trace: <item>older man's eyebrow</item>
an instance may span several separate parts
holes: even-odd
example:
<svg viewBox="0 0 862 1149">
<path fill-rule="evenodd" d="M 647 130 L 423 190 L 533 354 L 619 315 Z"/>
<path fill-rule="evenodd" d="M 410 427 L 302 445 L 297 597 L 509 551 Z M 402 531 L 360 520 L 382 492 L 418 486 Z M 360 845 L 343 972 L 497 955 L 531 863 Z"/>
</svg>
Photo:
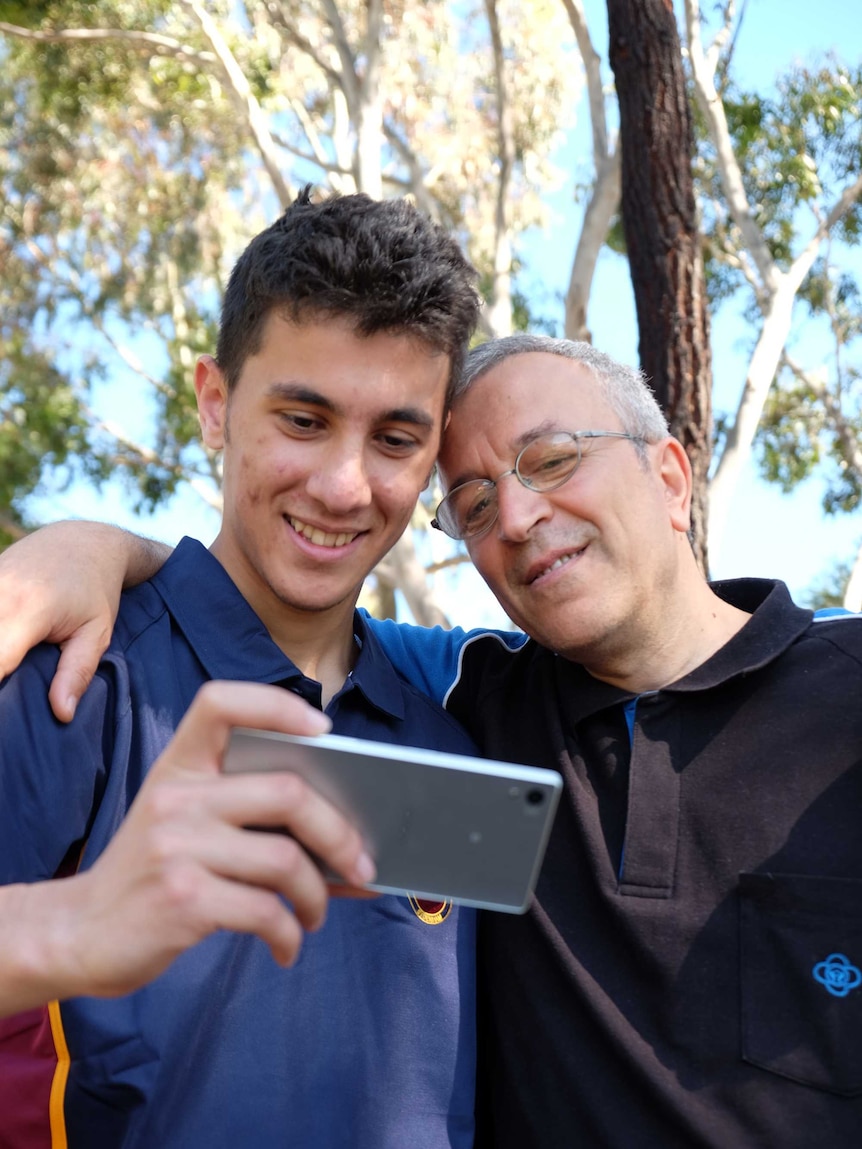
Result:
<svg viewBox="0 0 862 1149">
<path fill-rule="evenodd" d="M 271 398 L 284 401 L 293 401 L 320 408 L 334 414 L 343 414 L 343 408 L 327 396 L 303 383 L 287 381 L 276 381 L 267 387 L 267 395 Z M 378 423 L 401 423 L 431 429 L 435 427 L 435 420 L 432 414 L 422 408 L 409 406 L 384 410 L 378 413 L 375 418 Z"/>
<path fill-rule="evenodd" d="M 529 429 L 511 441 L 510 446 L 513 459 L 522 449 L 536 438 L 546 434 L 560 432 L 560 427 L 558 421 L 549 419 L 540 424 Z M 457 473 L 447 489 L 451 491 L 467 482 L 477 481 L 496 481 L 485 475 L 480 475 L 474 471 L 466 472 Z"/>
<path fill-rule="evenodd" d="M 524 432 L 512 442 L 512 449 L 516 454 L 535 439 L 544 435 L 556 433 L 560 431 L 560 423 L 556 420 L 548 419 Z"/>
</svg>

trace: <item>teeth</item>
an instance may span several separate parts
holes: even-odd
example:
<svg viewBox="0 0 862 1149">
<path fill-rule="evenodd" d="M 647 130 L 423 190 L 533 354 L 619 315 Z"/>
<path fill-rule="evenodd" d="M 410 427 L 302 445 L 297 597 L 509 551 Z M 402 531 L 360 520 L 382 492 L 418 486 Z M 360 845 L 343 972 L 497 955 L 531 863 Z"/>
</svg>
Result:
<svg viewBox="0 0 862 1149">
<path fill-rule="evenodd" d="M 328 533 L 304 523 L 300 520 L 288 516 L 288 520 L 293 528 L 304 537 L 316 545 L 330 547 L 341 547 L 347 544 L 357 537 L 358 532 L 354 533 L 341 532 L 337 533 Z"/>
<path fill-rule="evenodd" d="M 578 554 L 581 553 L 577 551 L 561 556 L 548 567 L 535 576 L 534 581 L 566 564 Z"/>
</svg>

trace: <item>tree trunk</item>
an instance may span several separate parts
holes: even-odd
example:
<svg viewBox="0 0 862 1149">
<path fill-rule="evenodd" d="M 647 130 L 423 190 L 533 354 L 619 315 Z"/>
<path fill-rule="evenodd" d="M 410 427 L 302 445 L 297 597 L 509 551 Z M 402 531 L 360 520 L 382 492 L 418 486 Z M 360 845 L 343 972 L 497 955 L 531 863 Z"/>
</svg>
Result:
<svg viewBox="0 0 862 1149">
<path fill-rule="evenodd" d="M 693 133 L 686 93 L 680 43 L 671 0 L 608 0 L 610 60 L 614 72 L 620 110 L 620 143 L 622 154 L 622 213 L 638 319 L 640 360 L 675 435 L 684 445 L 693 469 L 692 541 L 701 568 L 707 571 L 706 511 L 708 470 L 711 451 L 711 363 L 708 309 L 692 178 Z"/>
</svg>

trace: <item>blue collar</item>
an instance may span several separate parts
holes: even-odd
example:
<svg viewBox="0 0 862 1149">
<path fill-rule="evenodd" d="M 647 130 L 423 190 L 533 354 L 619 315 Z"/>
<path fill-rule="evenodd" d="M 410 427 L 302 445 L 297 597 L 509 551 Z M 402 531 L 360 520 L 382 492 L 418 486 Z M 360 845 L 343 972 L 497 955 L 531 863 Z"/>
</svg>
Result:
<svg viewBox="0 0 862 1149">
<path fill-rule="evenodd" d="M 216 558 L 197 540 L 185 537 L 151 582 L 210 678 L 277 683 L 308 698 L 319 697 L 319 686 L 300 671 L 272 640 L 264 625 Z M 405 712 L 404 685 L 376 639 L 358 612 L 354 612 L 354 635 L 359 651 L 355 666 L 338 697 L 354 686 L 371 705 L 395 719 L 403 719 Z"/>
</svg>

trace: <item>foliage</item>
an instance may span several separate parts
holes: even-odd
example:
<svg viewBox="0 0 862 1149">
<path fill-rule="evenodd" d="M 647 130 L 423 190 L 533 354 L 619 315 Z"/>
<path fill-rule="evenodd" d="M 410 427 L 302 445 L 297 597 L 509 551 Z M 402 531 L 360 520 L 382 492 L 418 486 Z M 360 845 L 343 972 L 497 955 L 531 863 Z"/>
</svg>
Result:
<svg viewBox="0 0 862 1149">
<path fill-rule="evenodd" d="M 834 191 L 858 171 L 862 160 L 862 119 L 859 115 L 862 67 L 847 67 L 832 56 L 816 68 L 795 66 L 777 81 L 775 94 L 767 96 L 738 87 L 728 76 L 721 98 L 748 200 L 755 208 L 755 218 L 778 265 L 786 268 L 810 221 L 825 210 Z M 745 264 L 740 258 L 741 239 L 727 209 L 725 195 L 719 183 L 714 143 L 710 140 L 701 114 L 696 114 L 700 143 L 695 169 L 701 192 L 705 249 L 711 300 L 716 305 L 747 284 Z M 838 225 L 837 238 L 852 246 L 859 242 L 862 208 L 857 201 Z"/>
<path fill-rule="evenodd" d="M 478 268 L 489 301 L 509 274 L 512 327 L 555 330 L 554 300 L 537 298 L 519 246 L 526 229 L 548 219 L 548 195 L 561 181 L 550 157 L 574 118 L 582 71 L 563 2 L 549 0 L 162 0 L 0 0 L 0 314 L 1 522 L 24 522 L 28 493 L 81 473 L 100 483 L 106 475 L 126 474 L 135 506 L 156 507 L 185 481 L 217 499 L 219 464 L 199 447 L 190 381 L 196 355 L 213 348 L 220 292 L 236 254 L 302 182 L 326 189 L 413 196 L 422 208 L 458 233 Z M 746 194 L 776 265 L 784 270 L 862 161 L 861 69 L 832 58 L 788 70 L 771 95 L 745 88 L 734 80 L 731 37 L 719 68 L 721 96 Z M 847 251 L 858 247 L 862 222 L 858 201 L 833 229 L 829 249 L 806 277 L 795 306 L 799 326 L 819 332 L 815 351 L 797 334 L 776 377 L 756 447 L 763 473 L 787 489 L 824 467 L 829 473 L 828 509 L 855 507 L 862 484 L 855 442 L 859 430 L 858 353 L 861 306 Z M 716 307 L 732 298 L 750 323 L 753 346 L 765 293 L 719 179 L 716 147 L 697 112 L 700 133 L 696 169 L 710 297 Z M 496 69 L 488 15 L 495 13 L 502 55 Z M 607 239 L 613 250 L 626 252 L 618 216 Z M 732 431 L 733 419 L 719 412 L 718 427 Z M 583 185 L 583 158 L 577 159 L 577 182 Z"/>
<path fill-rule="evenodd" d="M 801 606 L 814 610 L 829 608 L 839 608 L 843 606 L 846 588 L 852 572 L 852 562 L 842 562 L 835 565 L 798 597 Z"/>
<path fill-rule="evenodd" d="M 757 442 L 757 459 L 762 474 L 769 481 L 777 483 L 785 493 L 789 493 L 800 483 L 818 471 L 826 481 L 822 507 L 827 514 L 848 513 L 856 510 L 862 501 L 862 474 L 859 445 L 862 440 L 862 413 L 860 409 L 860 373 L 856 368 L 844 371 L 845 386 L 839 394 L 844 406 L 838 407 L 838 397 L 833 397 L 830 405 L 824 405 L 823 385 L 814 388 L 804 380 L 776 386 L 770 394 Z"/>
<path fill-rule="evenodd" d="M 217 488 L 219 467 L 199 446 L 191 380 L 195 357 L 214 348 L 221 289 L 237 253 L 296 187 L 310 180 L 326 190 L 375 189 L 363 133 L 377 126 L 375 164 L 384 194 L 413 194 L 424 208 L 460 234 L 492 292 L 497 242 L 493 201 L 498 172 L 497 131 L 500 114 L 483 5 L 384 0 L 376 35 L 366 0 L 339 0 L 334 16 L 313 0 L 189 3 L 182 0 L 60 0 L 23 4 L 4 0 L 0 20 L 10 26 L 0 40 L 0 238 L 5 364 L 0 383 L 4 427 L 18 426 L 23 411 L 40 431 L 20 453 L 4 455 L 13 477 L 0 493 L 0 506 L 20 520 L 26 496 L 50 476 L 65 481 L 72 463 L 96 481 L 118 470 L 129 477 L 136 507 L 153 508 L 189 479 Z M 549 156 L 571 114 L 579 81 L 561 7 L 553 0 L 500 0 L 499 12 L 515 162 L 509 187 L 508 227 L 512 238 L 545 216 L 541 194 L 555 179 Z M 128 389 L 120 419 L 103 414 L 108 385 Z M 525 296 L 515 291 L 517 323 L 531 322 Z"/>
<path fill-rule="evenodd" d="M 825 514 L 850 513 L 858 508 L 862 499 L 862 371 L 857 364 L 862 343 L 862 295 L 854 277 L 831 266 L 827 257 L 817 260 L 798 293 L 800 310 L 806 311 L 811 319 L 828 321 L 832 349 L 812 375 L 791 369 L 787 359 L 770 393 L 756 443 L 757 461 L 763 476 L 787 493 L 818 471 L 827 480 L 822 503 Z"/>
</svg>

